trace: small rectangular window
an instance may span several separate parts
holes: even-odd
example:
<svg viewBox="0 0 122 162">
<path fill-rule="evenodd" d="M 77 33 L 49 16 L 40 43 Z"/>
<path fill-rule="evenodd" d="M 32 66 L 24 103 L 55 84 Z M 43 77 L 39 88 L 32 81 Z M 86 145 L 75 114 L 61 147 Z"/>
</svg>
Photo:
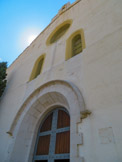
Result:
<svg viewBox="0 0 122 162">
<path fill-rule="evenodd" d="M 55 160 L 55 162 L 70 162 L 70 160 L 68 159 L 60 159 L 62 160 L 58 159 L 60 160 Z"/>
<path fill-rule="evenodd" d="M 42 67 L 44 59 L 45 58 L 42 58 L 38 63 L 35 75 L 35 79 L 41 72 Z"/>
<path fill-rule="evenodd" d="M 65 59 L 67 60 L 81 53 L 85 48 L 85 41 L 83 29 L 79 29 L 81 30 L 78 30 L 73 33 L 72 34 L 67 40 L 66 43 L 66 52 L 65 57 L 66 55 Z"/>
<path fill-rule="evenodd" d="M 46 160 L 37 160 L 34 162 L 49 162 Z"/>
<path fill-rule="evenodd" d="M 34 66 L 30 77 L 30 81 L 34 79 L 39 75 L 40 75 L 40 74 L 42 71 L 42 69 L 44 61 L 45 56 L 43 55 L 42 55 L 36 60 L 38 61 L 36 61 Z"/>
<path fill-rule="evenodd" d="M 79 34 L 75 36 L 72 40 L 72 52 L 73 54 L 72 55 L 74 56 L 80 53 L 81 51 L 82 53 L 82 48 L 81 35 Z"/>
</svg>

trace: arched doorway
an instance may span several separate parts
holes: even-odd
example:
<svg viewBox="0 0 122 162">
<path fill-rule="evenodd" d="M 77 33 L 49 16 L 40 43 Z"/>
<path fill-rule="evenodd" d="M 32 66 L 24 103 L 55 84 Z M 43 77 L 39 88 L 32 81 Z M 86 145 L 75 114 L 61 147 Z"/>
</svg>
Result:
<svg viewBox="0 0 122 162">
<path fill-rule="evenodd" d="M 48 114 L 44 119 L 40 126 L 38 133 L 37 138 L 34 155 L 33 162 L 69 162 L 70 156 L 70 118 L 68 113 L 66 109 L 62 108 L 59 108 L 55 109 L 49 113 Z"/>
<path fill-rule="evenodd" d="M 82 137 L 82 133 L 79 134 L 77 131 L 77 123 L 81 123 L 81 117 L 82 113 L 84 118 L 85 114 L 84 113 L 86 110 L 83 98 L 81 93 L 79 89 L 72 83 L 65 81 L 55 80 L 57 81 L 51 81 L 43 85 L 33 92 L 23 103 L 14 120 L 9 130 L 13 137 L 11 139 L 8 149 L 9 154 L 6 159 L 6 162 L 10 162 L 10 161 L 14 162 L 21 161 L 25 162 L 29 162 L 33 161 L 34 146 L 36 142 L 36 139 L 38 130 L 40 123 L 40 119 L 42 122 L 44 115 L 45 114 L 46 114 L 54 108 L 59 107 L 65 107 L 65 109 L 67 109 L 70 114 L 70 162 L 81 161 L 82 161 L 82 157 L 78 157 L 78 145 L 82 145 L 83 142 Z M 55 160 L 55 162 L 59 162 L 57 161 Z"/>
</svg>

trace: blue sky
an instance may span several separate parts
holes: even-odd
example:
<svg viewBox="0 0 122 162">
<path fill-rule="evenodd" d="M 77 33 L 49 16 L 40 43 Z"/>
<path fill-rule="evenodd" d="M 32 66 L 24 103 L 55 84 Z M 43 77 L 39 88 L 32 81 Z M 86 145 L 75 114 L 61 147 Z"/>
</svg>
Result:
<svg viewBox="0 0 122 162">
<path fill-rule="evenodd" d="M 53 17 L 57 14 L 59 9 L 66 3 L 68 2 L 72 3 L 76 0 L 44 0 L 46 1 L 40 0 L 0 0 L 0 62 L 2 61 L 6 61 L 8 62 L 8 66 L 18 57 L 29 44 L 32 38 L 39 34 L 50 22 Z"/>
</svg>

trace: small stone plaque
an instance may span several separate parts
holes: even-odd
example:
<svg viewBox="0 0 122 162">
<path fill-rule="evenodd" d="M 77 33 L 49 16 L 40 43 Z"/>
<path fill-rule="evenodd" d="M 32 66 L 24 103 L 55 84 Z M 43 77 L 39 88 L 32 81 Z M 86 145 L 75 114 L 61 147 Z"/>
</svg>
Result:
<svg viewBox="0 0 122 162">
<path fill-rule="evenodd" d="M 114 136 L 113 132 L 112 127 L 106 127 L 108 128 L 103 128 L 99 129 L 99 131 L 100 143 L 103 144 L 115 143 Z"/>
</svg>

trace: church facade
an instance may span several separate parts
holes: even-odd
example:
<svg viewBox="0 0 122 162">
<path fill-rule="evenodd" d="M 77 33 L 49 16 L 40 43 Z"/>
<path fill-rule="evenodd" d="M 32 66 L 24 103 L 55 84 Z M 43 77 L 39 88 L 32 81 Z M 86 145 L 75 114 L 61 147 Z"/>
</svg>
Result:
<svg viewBox="0 0 122 162">
<path fill-rule="evenodd" d="M 122 107 L 122 15 L 122 0 L 76 0 L 73 4 L 68 3 L 63 6 L 49 24 L 31 44 L 13 63 L 7 70 L 7 86 L 3 95 L 0 100 L 0 162 L 88 162 L 122 162 Z"/>
</svg>

